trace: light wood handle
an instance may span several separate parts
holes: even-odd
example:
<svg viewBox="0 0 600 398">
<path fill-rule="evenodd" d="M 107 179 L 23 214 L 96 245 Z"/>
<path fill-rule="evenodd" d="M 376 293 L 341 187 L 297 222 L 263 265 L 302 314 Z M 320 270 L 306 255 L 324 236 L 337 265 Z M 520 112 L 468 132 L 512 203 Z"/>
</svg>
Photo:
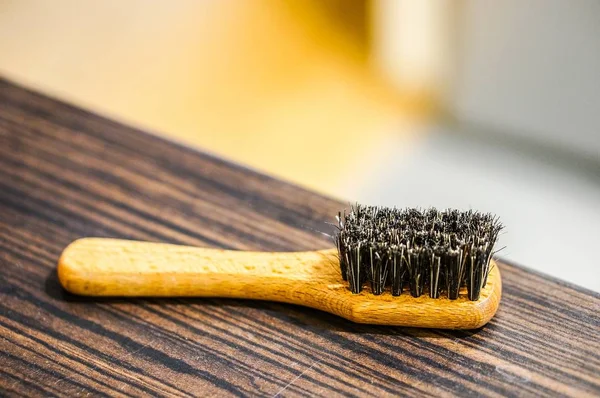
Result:
<svg viewBox="0 0 600 398">
<path fill-rule="evenodd" d="M 103 238 L 85 238 L 74 241 L 63 251 L 58 264 L 58 274 L 60 282 L 65 289 L 75 294 L 91 296 L 178 296 L 223 297 L 277 300 L 284 290 L 296 290 L 299 285 L 311 284 L 323 279 L 341 278 L 335 250 L 307 252 L 284 252 L 280 253 L 235 251 Z"/>
</svg>

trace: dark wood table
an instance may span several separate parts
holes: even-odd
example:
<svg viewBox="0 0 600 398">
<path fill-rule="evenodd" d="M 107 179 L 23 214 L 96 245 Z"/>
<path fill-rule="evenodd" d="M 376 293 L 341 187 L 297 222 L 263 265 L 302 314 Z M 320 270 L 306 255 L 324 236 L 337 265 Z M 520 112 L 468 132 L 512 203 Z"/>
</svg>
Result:
<svg viewBox="0 0 600 398">
<path fill-rule="evenodd" d="M 237 249 L 300 250 L 331 247 L 328 223 L 344 204 L 222 160 L 141 132 L 0 80 L 0 395 L 29 396 L 109 395 L 114 396 L 383 396 L 387 395 L 538 396 L 550 395 L 600 396 L 600 295 L 515 265 L 501 263 L 505 294 L 497 315 L 488 326 L 472 331 L 427 330 L 354 324 L 320 311 L 285 304 L 218 299 L 85 299 L 66 294 L 58 284 L 55 269 L 61 250 L 74 239 L 87 236 L 115 237 Z"/>
</svg>

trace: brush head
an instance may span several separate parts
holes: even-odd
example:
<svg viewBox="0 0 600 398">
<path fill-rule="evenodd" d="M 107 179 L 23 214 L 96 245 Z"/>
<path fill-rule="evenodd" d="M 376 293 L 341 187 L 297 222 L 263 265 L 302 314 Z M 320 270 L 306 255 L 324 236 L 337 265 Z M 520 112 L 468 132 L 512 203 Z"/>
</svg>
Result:
<svg viewBox="0 0 600 398">
<path fill-rule="evenodd" d="M 342 276 L 348 282 L 351 293 L 360 293 L 365 283 L 369 282 L 373 294 L 380 295 L 389 287 L 392 295 L 399 296 L 407 285 L 413 297 L 420 297 L 426 290 L 431 298 L 439 298 L 443 292 L 452 300 L 457 299 L 462 286 L 466 284 L 469 300 L 479 300 L 481 289 L 485 286 L 490 269 L 490 262 L 498 235 L 503 227 L 495 215 L 473 211 L 446 210 L 442 211 L 432 208 L 424 210 L 415 208 L 402 209 L 360 205 L 351 206 L 349 212 L 337 213 L 338 230 L 334 237 L 338 251 Z"/>
</svg>

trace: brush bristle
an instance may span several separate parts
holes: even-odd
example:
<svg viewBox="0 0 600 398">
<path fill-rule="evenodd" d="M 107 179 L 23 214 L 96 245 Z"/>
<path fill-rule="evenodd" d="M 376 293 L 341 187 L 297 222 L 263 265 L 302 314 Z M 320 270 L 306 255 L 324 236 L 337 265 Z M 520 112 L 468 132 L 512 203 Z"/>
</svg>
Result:
<svg viewBox="0 0 600 398">
<path fill-rule="evenodd" d="M 419 298 L 426 290 L 431 298 L 439 298 L 443 290 L 449 299 L 458 299 L 460 287 L 466 284 L 469 300 L 478 300 L 481 289 L 485 286 L 495 243 L 502 226 L 497 217 L 491 214 L 472 211 L 446 210 L 440 211 L 433 208 L 425 210 L 413 208 L 401 209 L 360 205 L 356 204 L 348 212 L 338 213 L 338 230 L 334 237 L 338 250 L 342 276 L 353 293 L 360 293 L 365 283 L 369 281 L 373 295 L 381 295 L 388 286 L 392 295 L 399 296 L 407 284 L 412 296 Z"/>
</svg>

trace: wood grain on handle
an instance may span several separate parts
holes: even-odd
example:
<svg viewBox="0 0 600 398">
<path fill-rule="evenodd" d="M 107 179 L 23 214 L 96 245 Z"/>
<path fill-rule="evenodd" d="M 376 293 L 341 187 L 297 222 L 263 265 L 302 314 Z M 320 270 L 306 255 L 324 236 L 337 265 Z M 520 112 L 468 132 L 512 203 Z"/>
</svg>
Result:
<svg viewBox="0 0 600 398">
<path fill-rule="evenodd" d="M 225 297 L 282 301 L 276 299 L 284 291 L 291 290 L 300 285 L 319 283 L 323 280 L 341 282 L 335 250 L 300 252 L 259 252 L 227 250 L 104 238 L 82 238 L 70 244 L 61 255 L 58 266 L 59 279 L 64 288 L 74 294 L 93 296 L 158 296 L 169 297 L 184 296 L 207 297 Z"/>
<path fill-rule="evenodd" d="M 65 249 L 58 263 L 59 279 L 64 288 L 74 294 L 93 296 L 164 296 L 222 297 L 276 301 L 308 306 L 329 312 L 360 323 L 460 329 L 476 328 L 488 322 L 497 310 L 501 293 L 501 283 L 498 268 L 494 267 L 478 301 L 468 300 L 464 291 L 458 300 L 431 299 L 425 295 L 415 298 L 406 293 L 396 298 L 387 293 L 375 296 L 366 289 L 360 294 L 352 294 L 341 277 L 335 249 L 305 252 L 253 252 L 212 249 L 166 244 L 102 238 L 84 238 L 74 242 Z"/>
</svg>

